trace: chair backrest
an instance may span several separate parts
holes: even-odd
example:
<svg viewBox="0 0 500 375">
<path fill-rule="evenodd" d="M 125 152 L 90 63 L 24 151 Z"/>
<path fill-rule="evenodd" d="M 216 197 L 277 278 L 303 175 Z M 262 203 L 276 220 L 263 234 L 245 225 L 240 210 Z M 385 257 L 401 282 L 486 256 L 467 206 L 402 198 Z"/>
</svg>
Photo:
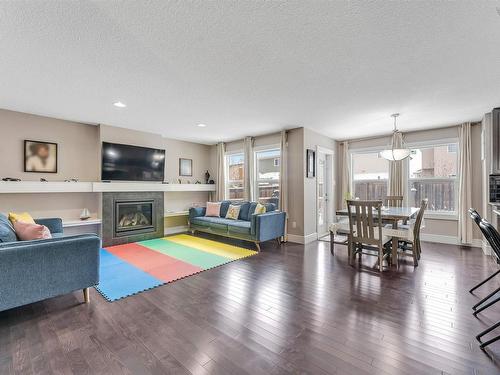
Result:
<svg viewBox="0 0 500 375">
<path fill-rule="evenodd" d="M 479 226 L 485 237 L 489 243 L 494 253 L 498 260 L 500 260 L 500 235 L 493 225 L 484 219 L 482 219 L 479 224 Z"/>
<path fill-rule="evenodd" d="M 426 210 L 428 203 L 428 199 L 422 199 L 420 209 L 418 213 L 413 227 L 414 239 L 419 239 L 419 236 L 421 228 L 425 210 Z"/>
<path fill-rule="evenodd" d="M 475 209 L 471 208 L 468 211 L 473 221 L 477 224 L 483 235 L 490 245 L 494 252 L 497 257 L 497 261 L 500 261 L 500 236 L 498 236 L 498 232 L 496 230 L 487 220 L 483 219 Z"/>
<path fill-rule="evenodd" d="M 349 221 L 349 225 L 352 241 L 367 244 L 381 246 L 382 242 L 382 223 L 381 212 L 382 202 L 381 200 L 375 201 L 347 200 L 347 204 Z"/>
<path fill-rule="evenodd" d="M 470 216 L 475 223 L 479 226 L 480 221 L 481 223 L 482 217 L 480 215 L 475 209 L 471 208 L 468 211 Z"/>
<path fill-rule="evenodd" d="M 386 196 L 384 200 L 384 202 L 385 206 L 390 207 L 402 207 L 403 205 L 403 201 L 404 197 L 402 196 Z"/>
</svg>

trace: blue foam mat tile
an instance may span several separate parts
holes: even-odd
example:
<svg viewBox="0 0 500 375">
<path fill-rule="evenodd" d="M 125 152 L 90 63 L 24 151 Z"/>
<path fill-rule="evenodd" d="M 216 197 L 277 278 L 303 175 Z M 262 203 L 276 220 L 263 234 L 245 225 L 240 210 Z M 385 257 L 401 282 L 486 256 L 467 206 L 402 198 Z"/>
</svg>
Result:
<svg viewBox="0 0 500 375">
<path fill-rule="evenodd" d="M 101 249 L 100 283 L 95 288 L 105 299 L 111 302 L 165 284 L 165 282 L 154 277 L 132 265 L 124 261 L 103 249 Z"/>
</svg>

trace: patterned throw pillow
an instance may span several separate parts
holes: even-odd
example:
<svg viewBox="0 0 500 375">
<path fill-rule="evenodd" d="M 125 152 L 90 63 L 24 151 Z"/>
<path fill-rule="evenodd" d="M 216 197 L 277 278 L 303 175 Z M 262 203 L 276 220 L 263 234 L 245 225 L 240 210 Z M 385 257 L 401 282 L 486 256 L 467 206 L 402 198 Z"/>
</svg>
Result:
<svg viewBox="0 0 500 375">
<path fill-rule="evenodd" d="M 261 214 L 266 213 L 266 207 L 263 205 L 259 203 L 258 203 L 255 209 L 254 214 Z"/>
<path fill-rule="evenodd" d="M 241 207 L 240 205 L 230 205 L 227 212 L 226 217 L 228 219 L 238 220 L 239 214 Z"/>
<path fill-rule="evenodd" d="M 206 207 L 206 212 L 205 216 L 216 217 L 220 217 L 220 214 L 221 202 L 207 202 Z"/>
</svg>

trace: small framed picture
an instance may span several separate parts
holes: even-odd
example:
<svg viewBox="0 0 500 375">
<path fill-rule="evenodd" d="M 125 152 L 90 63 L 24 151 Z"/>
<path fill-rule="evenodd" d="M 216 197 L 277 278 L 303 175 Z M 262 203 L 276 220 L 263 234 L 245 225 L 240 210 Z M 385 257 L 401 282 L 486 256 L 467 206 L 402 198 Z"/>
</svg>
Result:
<svg viewBox="0 0 500 375">
<path fill-rule="evenodd" d="M 24 172 L 47 173 L 57 173 L 58 164 L 58 145 L 55 143 L 40 141 L 24 140 Z"/>
<path fill-rule="evenodd" d="M 307 149 L 306 152 L 306 177 L 309 178 L 314 178 L 315 176 L 315 151 L 311 149 Z"/>
<path fill-rule="evenodd" d="M 179 161 L 179 176 L 192 176 L 192 159 L 188 159 L 180 158 Z"/>
</svg>

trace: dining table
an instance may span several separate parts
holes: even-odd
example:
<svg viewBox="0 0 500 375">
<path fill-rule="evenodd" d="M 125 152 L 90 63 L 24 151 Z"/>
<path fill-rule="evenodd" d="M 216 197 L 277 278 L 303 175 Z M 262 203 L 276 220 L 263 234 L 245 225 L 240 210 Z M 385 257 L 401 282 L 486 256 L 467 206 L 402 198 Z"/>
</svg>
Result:
<svg viewBox="0 0 500 375">
<path fill-rule="evenodd" d="M 405 223 L 412 219 L 416 217 L 420 209 L 421 208 L 416 207 L 406 206 L 400 207 L 382 207 L 381 212 L 381 219 L 383 223 L 388 223 L 392 224 L 392 229 L 397 231 L 399 222 Z M 398 238 L 394 236 L 392 239 L 392 253 L 391 251 L 392 264 L 397 264 Z M 348 212 L 347 208 L 336 210 L 336 214 L 339 216 L 348 216 Z M 376 211 L 374 211 L 374 218 L 377 218 Z M 355 216 L 355 212 L 352 212 L 352 216 Z"/>
</svg>

